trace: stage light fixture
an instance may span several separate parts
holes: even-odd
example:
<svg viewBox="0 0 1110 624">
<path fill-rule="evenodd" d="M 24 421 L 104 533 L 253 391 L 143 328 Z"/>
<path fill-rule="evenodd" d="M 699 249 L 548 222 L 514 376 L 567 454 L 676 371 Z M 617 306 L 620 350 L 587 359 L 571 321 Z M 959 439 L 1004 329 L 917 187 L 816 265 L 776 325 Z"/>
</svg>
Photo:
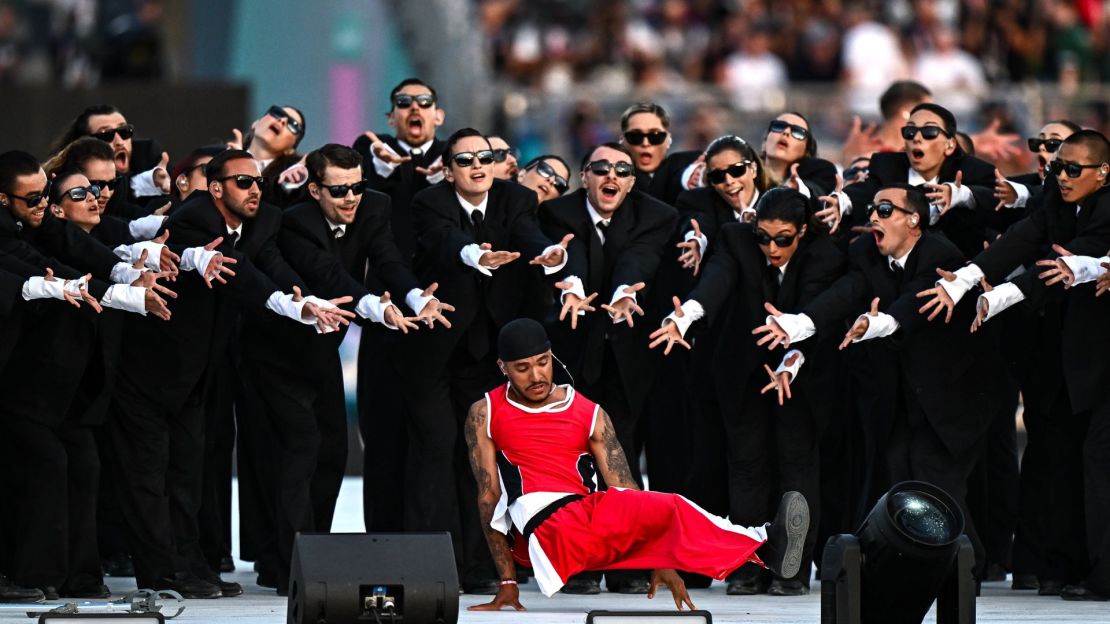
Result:
<svg viewBox="0 0 1110 624">
<path fill-rule="evenodd" d="M 675 618 L 685 618 L 684 624 L 694 624 L 699 623 L 712 624 L 712 617 L 709 611 L 702 610 L 684 611 L 622 611 L 594 610 L 587 614 L 586 624 L 645 624 L 653 622 L 670 621 Z"/>
</svg>

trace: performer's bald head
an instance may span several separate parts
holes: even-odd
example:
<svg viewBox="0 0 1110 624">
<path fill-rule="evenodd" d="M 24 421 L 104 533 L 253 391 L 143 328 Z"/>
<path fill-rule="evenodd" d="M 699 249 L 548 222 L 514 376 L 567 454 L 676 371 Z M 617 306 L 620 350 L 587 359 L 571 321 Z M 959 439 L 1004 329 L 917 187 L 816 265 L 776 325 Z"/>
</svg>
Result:
<svg viewBox="0 0 1110 624">
<path fill-rule="evenodd" d="M 499 366 L 508 379 L 511 387 L 518 399 L 531 403 L 543 403 L 553 390 L 553 367 L 550 341 L 542 325 L 533 319 L 521 318 L 511 321 L 502 328 L 498 337 Z"/>
</svg>

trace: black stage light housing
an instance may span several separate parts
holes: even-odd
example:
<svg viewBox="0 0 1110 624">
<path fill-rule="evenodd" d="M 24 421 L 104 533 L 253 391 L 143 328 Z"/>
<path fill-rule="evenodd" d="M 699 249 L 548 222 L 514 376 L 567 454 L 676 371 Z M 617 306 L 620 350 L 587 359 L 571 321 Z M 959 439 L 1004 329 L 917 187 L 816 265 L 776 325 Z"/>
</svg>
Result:
<svg viewBox="0 0 1110 624">
<path fill-rule="evenodd" d="M 594 610 L 587 613 L 586 624 L 645 624 L 657 622 L 669 622 L 675 618 L 685 618 L 683 624 L 712 624 L 712 617 L 709 611 L 702 610 L 682 611 L 622 611 Z"/>
<path fill-rule="evenodd" d="M 941 624 L 970 624 L 975 618 L 974 554 L 969 539 L 963 534 L 965 525 L 963 515 L 955 500 L 942 489 L 924 482 L 909 481 L 897 484 L 879 499 L 855 535 L 843 534 L 830 538 L 822 555 L 822 624 L 916 624 L 922 622 L 933 602 L 937 600 L 937 621 Z"/>
</svg>

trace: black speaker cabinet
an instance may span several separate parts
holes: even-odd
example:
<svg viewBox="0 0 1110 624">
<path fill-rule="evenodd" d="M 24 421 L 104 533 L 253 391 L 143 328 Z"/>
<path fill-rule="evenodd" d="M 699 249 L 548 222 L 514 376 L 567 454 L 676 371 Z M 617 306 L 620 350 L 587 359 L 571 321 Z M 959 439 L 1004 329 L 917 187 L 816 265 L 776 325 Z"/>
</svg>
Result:
<svg viewBox="0 0 1110 624">
<path fill-rule="evenodd" d="M 294 546 L 290 575 L 287 618 L 288 624 L 351 624 L 355 623 L 456 624 L 459 610 L 458 583 L 451 538 L 445 533 L 314 534 L 298 534 Z"/>
</svg>

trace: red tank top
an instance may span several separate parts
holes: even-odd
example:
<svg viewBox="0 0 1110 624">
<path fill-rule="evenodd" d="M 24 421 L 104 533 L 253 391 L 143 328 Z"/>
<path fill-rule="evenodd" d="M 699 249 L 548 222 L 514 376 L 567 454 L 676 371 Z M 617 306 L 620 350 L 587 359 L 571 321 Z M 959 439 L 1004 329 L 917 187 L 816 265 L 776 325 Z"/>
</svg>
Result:
<svg viewBox="0 0 1110 624">
<path fill-rule="evenodd" d="M 487 392 L 487 432 L 497 448 L 497 460 L 508 505 L 512 505 L 522 495 L 545 492 L 587 495 L 597 490 L 596 467 L 589 446 L 598 409 L 597 405 L 566 385 L 567 399 L 535 410 L 508 399 L 508 383 Z"/>
</svg>

